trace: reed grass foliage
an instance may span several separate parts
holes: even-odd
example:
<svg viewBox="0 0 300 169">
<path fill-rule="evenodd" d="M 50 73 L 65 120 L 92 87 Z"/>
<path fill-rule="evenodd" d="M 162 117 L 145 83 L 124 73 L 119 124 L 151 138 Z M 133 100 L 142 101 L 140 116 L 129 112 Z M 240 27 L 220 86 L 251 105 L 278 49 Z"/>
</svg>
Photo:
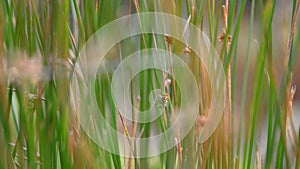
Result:
<svg viewBox="0 0 300 169">
<path fill-rule="evenodd" d="M 235 0 L 226 1 L 204 0 L 145 1 L 97 0 L 86 1 L 78 0 L 1 0 L 0 6 L 0 168 L 144 168 L 177 168 L 181 169 L 200 168 L 300 168 L 300 149 L 299 111 L 293 107 L 299 102 L 295 83 L 299 84 L 298 47 L 300 42 L 298 16 L 300 0 L 294 0 L 288 3 L 274 0 L 259 1 Z M 279 21 L 286 23 L 280 26 Z"/>
</svg>

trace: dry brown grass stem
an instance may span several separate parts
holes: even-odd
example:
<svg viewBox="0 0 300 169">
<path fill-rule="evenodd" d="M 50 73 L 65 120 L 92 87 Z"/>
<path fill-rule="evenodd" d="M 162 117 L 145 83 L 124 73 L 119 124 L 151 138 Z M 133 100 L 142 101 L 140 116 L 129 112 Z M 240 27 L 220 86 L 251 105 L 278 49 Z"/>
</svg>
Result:
<svg viewBox="0 0 300 169">
<path fill-rule="evenodd" d="M 135 148 L 135 142 L 130 142 L 130 155 L 128 160 L 127 167 L 124 168 L 132 169 L 131 168 L 131 161 L 134 154 Z M 134 138 L 136 138 L 137 125 L 136 118 L 138 117 L 134 117 L 132 128 L 132 133 L 131 137 Z M 135 104 L 135 110 L 133 111 L 139 110 L 140 106 L 140 97 L 138 97 Z M 137 158 L 134 158 L 135 162 L 135 166 L 136 164 L 135 168 L 137 168 Z"/>
<path fill-rule="evenodd" d="M 226 52 L 228 53 L 230 48 L 231 36 L 229 35 L 227 35 L 228 23 L 228 12 L 229 0 L 226 0 L 225 3 L 226 4 L 222 6 L 223 10 L 223 12 L 224 26 L 223 31 L 219 37 L 219 41 L 222 41 L 226 46 Z M 231 94 L 231 65 L 229 62 L 227 73 L 227 103 L 228 117 L 227 122 L 224 123 L 225 124 L 227 123 L 228 125 L 228 129 L 232 128 L 234 126 L 231 126 L 231 114 L 232 110 L 231 109 L 232 105 Z M 228 149 L 231 155 L 231 150 L 230 146 L 232 141 L 232 139 L 229 135 L 228 138 Z"/>
<path fill-rule="evenodd" d="M 285 67 L 287 74 L 287 83 L 285 94 L 285 99 L 286 97 L 285 104 L 285 108 L 286 108 L 285 112 L 286 112 L 285 116 L 286 132 L 290 138 L 291 142 L 295 145 L 297 146 L 298 145 L 297 134 L 294 123 L 293 122 L 292 111 L 292 107 L 294 95 L 296 91 L 296 86 L 292 86 L 293 70 L 293 68 L 291 71 L 288 64 L 286 64 Z M 299 9 L 300 4 L 300 0 L 297 0 L 296 8 L 294 14 L 293 18 L 290 32 L 289 36 L 287 49 L 286 56 L 286 60 L 292 59 L 290 58 L 291 52 L 293 50 L 291 50 L 294 37 L 296 23 Z M 288 127 L 290 123 L 292 131 L 293 137 L 292 139 L 292 137 L 288 128 Z"/>
<path fill-rule="evenodd" d="M 171 75 L 171 84 L 170 84 L 172 89 L 173 97 L 173 102 L 175 107 L 177 102 L 176 96 L 175 83 L 173 68 L 173 62 L 171 54 L 172 38 L 168 35 L 167 35 L 165 36 L 167 45 L 168 53 L 170 61 L 170 66 L 169 71 Z M 177 140 L 177 151 L 179 162 L 178 160 L 179 166 L 180 169 L 182 166 L 182 148 L 180 140 L 180 131 L 177 132 L 177 137 L 175 138 L 173 138 Z M 164 76 L 164 82 L 168 81 L 167 80 L 167 76 Z M 165 88 L 165 93 L 169 95 L 167 88 Z M 174 115 L 172 109 L 171 111 L 172 115 Z M 171 104 L 171 102 L 170 98 L 168 98 L 170 102 Z"/>
</svg>

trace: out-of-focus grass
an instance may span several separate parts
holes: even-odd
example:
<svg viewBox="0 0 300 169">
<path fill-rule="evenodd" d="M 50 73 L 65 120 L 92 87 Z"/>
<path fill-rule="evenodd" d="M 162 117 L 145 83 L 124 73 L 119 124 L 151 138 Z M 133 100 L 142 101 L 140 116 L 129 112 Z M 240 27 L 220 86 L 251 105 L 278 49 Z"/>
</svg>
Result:
<svg viewBox="0 0 300 169">
<path fill-rule="evenodd" d="M 72 110 L 69 91 L 69 87 L 73 66 L 80 51 L 87 40 L 94 32 L 118 16 L 121 0 L 26 0 L 2 0 L 0 6 L 0 127 L 0 168 L 143 168 L 300 168 L 300 131 L 297 125 L 293 131 L 291 124 L 292 105 L 291 92 L 294 77 L 299 75 L 295 68 L 299 53 L 299 25 L 296 21 L 299 0 L 294 0 L 291 6 L 285 10 L 292 10 L 289 21 L 288 31 L 274 32 L 277 8 L 281 4 L 275 0 L 259 1 L 229 0 L 228 21 L 225 37 L 231 37 L 229 49 L 226 49 L 226 42 L 219 44 L 218 39 L 224 25 L 222 6 L 222 1 L 209 0 L 163 1 L 130 1 L 124 4 L 129 6 L 129 11 L 147 12 L 152 11 L 166 12 L 182 17 L 191 17 L 190 22 L 207 32 L 209 38 L 218 51 L 223 62 L 226 73 L 231 72 L 230 105 L 225 105 L 224 114 L 221 123 L 212 136 L 203 144 L 197 143 L 197 125 L 178 146 L 155 158 L 130 159 L 109 153 L 96 146 L 80 128 Z M 95 91 L 99 108 L 114 129 L 126 129 L 120 122 L 119 115 L 114 106 L 109 85 L 111 76 L 98 76 L 95 82 Z M 178 53 L 185 46 L 174 40 L 172 45 L 165 37 L 142 35 L 138 38 L 127 39 L 121 42 L 122 54 L 145 48 L 153 48 L 156 44 L 170 52 Z M 163 73 L 153 70 L 148 70 L 140 73 L 138 81 L 139 91 L 132 90 L 132 96 L 138 92 L 140 97 L 140 102 L 132 98 L 132 104 L 141 110 L 147 110 L 150 105 L 147 99 L 149 92 L 162 83 L 156 79 Z M 191 55 L 190 67 L 201 86 L 202 97 L 199 109 L 199 117 L 204 116 L 209 103 L 209 91 L 205 71 L 201 62 Z M 289 44 L 282 44 L 284 54 L 280 59 L 286 61 L 282 75 L 278 75 L 274 50 L 274 34 L 283 34 Z M 150 122 L 138 126 L 142 137 L 149 137 L 153 128 Z M 246 46 L 244 69 L 239 69 L 239 48 Z M 167 122 L 161 117 L 159 127 L 162 132 L 166 129 L 165 123 L 170 123 L 171 108 L 167 108 L 166 113 Z M 177 103 L 174 98 L 179 97 L 177 86 L 173 83 L 172 88 L 170 102 L 174 107 Z M 241 28 L 249 27 L 246 35 L 241 35 Z M 135 49 L 131 49 L 135 40 L 141 44 Z M 260 36 L 254 37 L 254 29 L 260 31 Z M 267 135 L 263 141 L 258 138 L 263 134 Z M 261 126 L 267 124 L 265 130 Z M 237 82 L 242 80 L 242 86 Z M 242 71 L 243 77 L 238 76 Z M 249 20 L 248 24 L 243 20 Z"/>
</svg>

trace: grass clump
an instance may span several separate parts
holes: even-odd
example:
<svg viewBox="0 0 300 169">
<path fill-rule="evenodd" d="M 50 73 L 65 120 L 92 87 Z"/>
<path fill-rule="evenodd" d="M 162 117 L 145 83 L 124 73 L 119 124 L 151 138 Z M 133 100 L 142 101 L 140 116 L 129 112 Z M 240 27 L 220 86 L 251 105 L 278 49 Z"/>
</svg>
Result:
<svg viewBox="0 0 300 169">
<path fill-rule="evenodd" d="M 295 168 L 300 168 L 300 139 L 299 120 L 299 109 L 292 109 L 299 101 L 295 84 L 300 84 L 299 73 L 299 24 L 298 13 L 300 0 L 294 0 L 286 5 L 275 0 L 259 1 L 235 0 L 217 1 L 213 0 L 159 1 L 84 0 L 2 0 L 0 6 L 0 168 L 172 168 Z M 174 54 L 185 53 L 188 57 L 188 65 L 200 87 L 199 114 L 194 127 L 183 140 L 176 140 L 178 145 L 163 154 L 149 158 L 134 158 L 135 151 L 132 151 L 132 157 L 128 158 L 107 152 L 96 145 L 81 128 L 78 121 L 70 87 L 75 63 L 88 39 L 100 28 L 123 15 L 143 12 L 160 12 L 172 14 L 184 18 L 207 34 L 212 45 L 218 52 L 224 67 L 227 83 L 227 98 L 222 119 L 212 136 L 204 143 L 198 143 L 198 130 L 205 121 L 211 100 L 209 78 L 204 65 L 186 45 L 166 35 L 143 34 L 125 39 L 110 50 L 107 57 L 113 60 L 122 60 L 135 51 L 148 48 L 160 48 Z M 156 88 L 163 89 L 162 102 L 164 106 L 162 115 L 155 124 L 149 123 L 138 124 L 124 119 L 114 104 L 111 88 L 112 73 L 101 73 L 101 68 L 94 82 L 95 94 L 99 110 L 112 127 L 122 133 L 136 137 L 150 137 L 153 132 L 163 132 L 172 124 L 176 107 L 180 106 L 180 89 L 174 78 L 159 70 L 146 70 L 140 73 L 130 85 L 130 97 L 133 111 L 144 111 L 151 107 L 147 96 Z M 148 147 L 144 147 L 142 151 L 150 151 Z M 280 14 L 287 16 L 281 19 Z M 278 22 L 287 23 L 283 25 Z"/>
</svg>

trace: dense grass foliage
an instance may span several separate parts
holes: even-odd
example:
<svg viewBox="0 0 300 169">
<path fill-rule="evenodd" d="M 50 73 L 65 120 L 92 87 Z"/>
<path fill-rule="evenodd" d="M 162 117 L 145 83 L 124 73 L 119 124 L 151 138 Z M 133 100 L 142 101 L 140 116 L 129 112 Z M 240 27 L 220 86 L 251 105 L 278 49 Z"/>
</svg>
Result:
<svg viewBox="0 0 300 169">
<path fill-rule="evenodd" d="M 298 13 L 300 0 L 292 0 L 285 7 L 284 2 L 273 0 L 258 1 L 236 0 L 223 1 L 209 0 L 130 0 L 126 1 L 116 0 L 1 0 L 0 7 L 0 168 L 101 168 L 105 169 L 114 168 L 164 168 L 169 169 L 178 168 L 182 169 L 201 168 L 248 168 L 300 168 L 300 127 L 294 124 L 294 113 L 292 108 L 296 91 L 295 80 L 300 73 L 296 63 L 299 55 L 300 36 L 299 32 Z M 69 90 L 75 62 L 88 39 L 98 30 L 106 24 L 123 15 L 143 12 L 158 12 L 169 13 L 186 19 L 207 34 L 223 63 L 227 81 L 226 104 L 221 122 L 210 138 L 204 143 L 198 143 L 198 132 L 205 120 L 210 104 L 210 89 L 209 78 L 200 60 L 180 42 L 167 36 L 146 34 L 124 40 L 117 46 L 110 50 L 109 57 L 121 60 L 132 52 L 142 49 L 158 47 L 177 54 L 183 51 L 190 58 L 189 66 L 199 85 L 201 96 L 199 100 L 199 117 L 190 133 L 172 149 L 156 157 L 146 158 L 122 157 L 103 150 L 91 141 L 80 127 Z M 156 70 L 147 70 L 140 73 L 135 79 L 130 89 L 133 108 L 140 110 L 146 110 L 151 106 L 148 100 L 148 95 L 153 89 L 164 85 L 160 78 L 170 78 L 170 90 L 166 89 L 166 95 L 163 102 L 167 104 L 163 115 L 154 127 L 151 123 L 138 124 L 124 120 L 116 110 L 110 89 L 111 74 L 99 74 L 95 80 L 95 93 L 99 109 L 112 127 L 122 133 L 136 137 L 149 137 L 153 131 L 165 131 L 172 122 L 172 112 L 180 102 L 180 90 L 172 77 Z M 284 12 L 289 14 L 283 18 L 285 25 L 279 23 L 279 15 Z M 284 43 L 278 45 L 277 34 Z M 142 151 L 148 151 L 146 146 Z"/>
</svg>

